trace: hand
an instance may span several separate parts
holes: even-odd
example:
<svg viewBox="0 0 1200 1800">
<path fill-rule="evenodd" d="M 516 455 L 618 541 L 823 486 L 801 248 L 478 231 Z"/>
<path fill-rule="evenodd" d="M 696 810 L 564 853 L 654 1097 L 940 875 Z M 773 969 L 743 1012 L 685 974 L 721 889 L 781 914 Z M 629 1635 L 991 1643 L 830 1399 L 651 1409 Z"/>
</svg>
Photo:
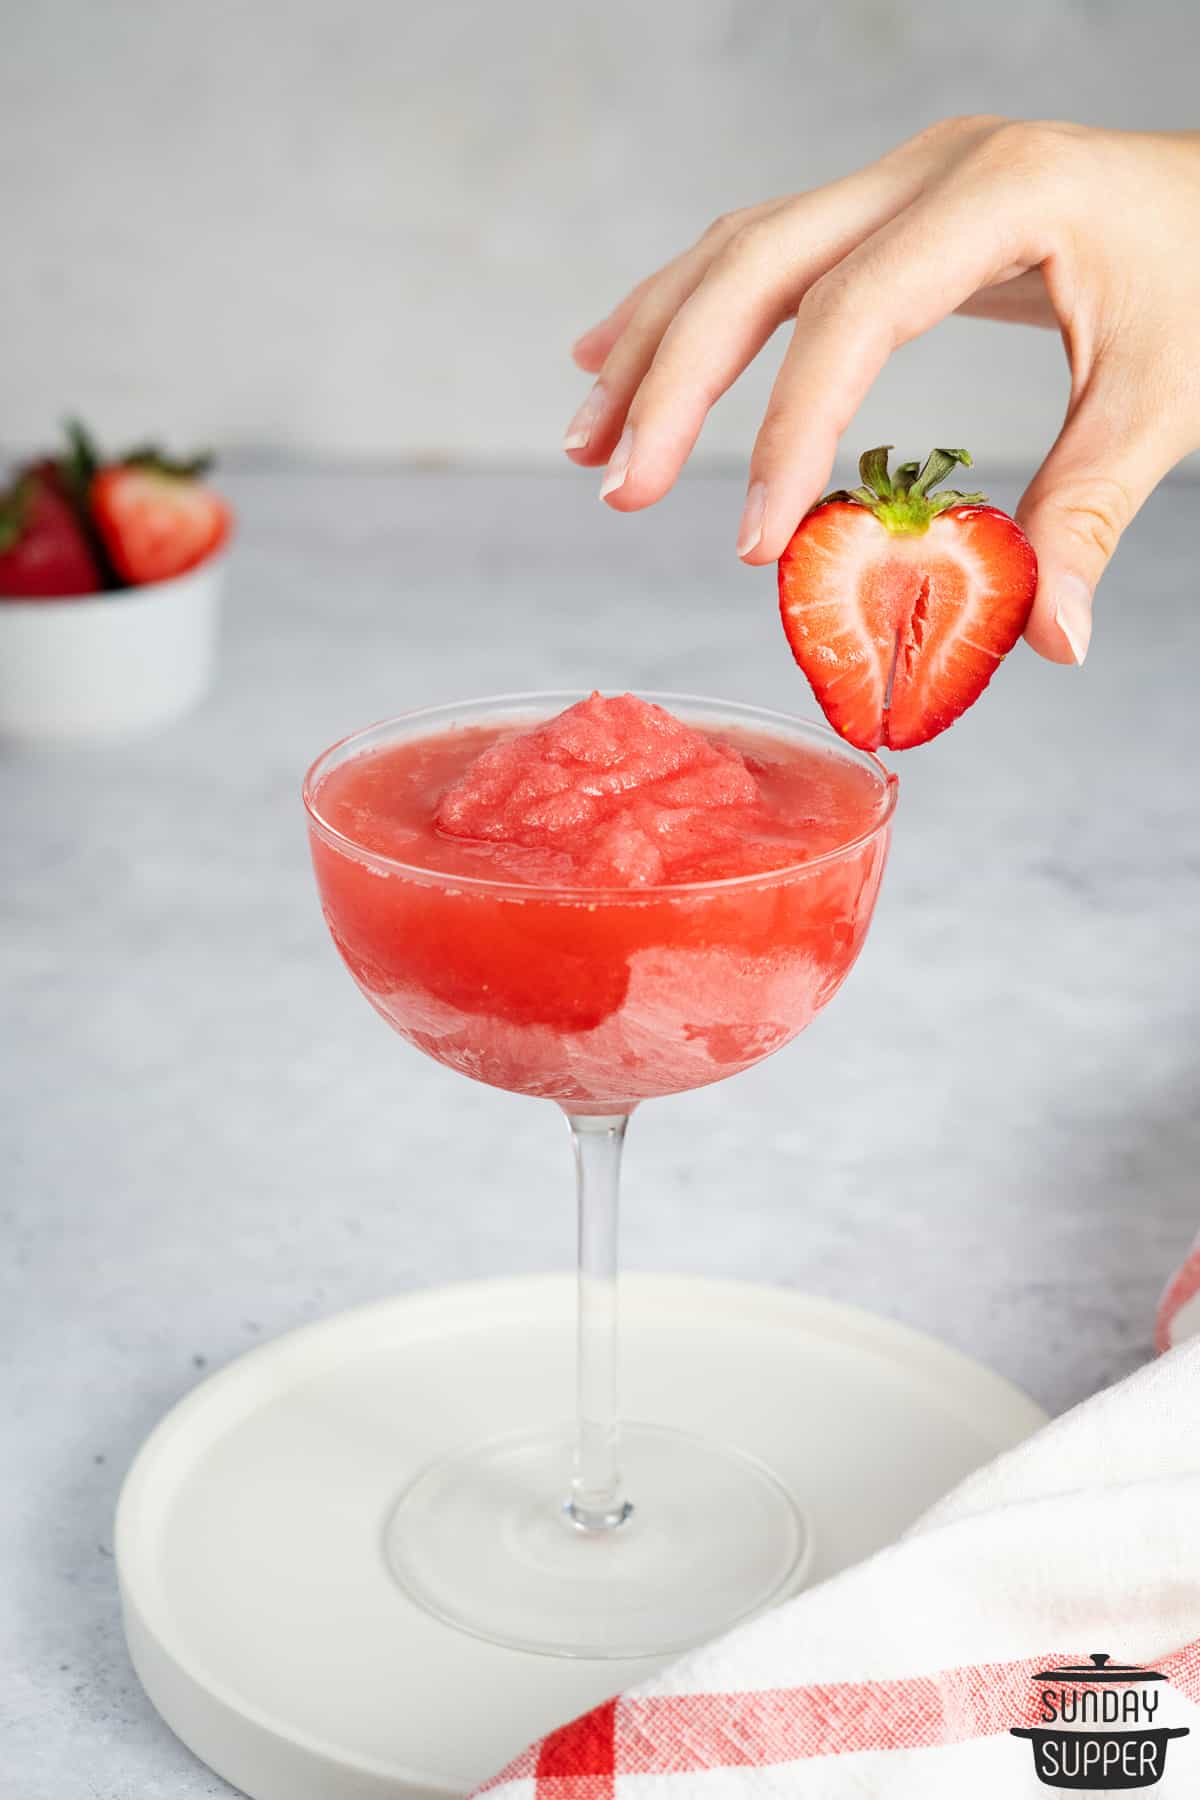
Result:
<svg viewBox="0 0 1200 1800">
<path fill-rule="evenodd" d="M 1200 443 L 1200 249 L 1200 133 L 1135 134 L 1058 124 L 971 118 L 941 122 L 857 173 L 808 194 L 763 203 L 720 219 L 685 253 L 647 278 L 573 346 L 575 361 L 599 378 L 569 427 L 563 448 L 581 465 L 608 464 L 600 494 L 616 510 L 633 511 L 658 501 L 673 484 L 710 408 L 787 318 L 795 328 L 754 447 L 737 552 L 749 564 L 774 562 L 828 481 L 838 441 L 891 352 L 955 311 L 1059 328 L 1072 370 L 1071 398 L 1062 429 L 1016 514 L 1039 555 L 1040 585 L 1025 637 L 1053 662 L 1082 662 L 1090 639 L 1092 593 L 1122 533 L 1162 475 Z"/>
</svg>

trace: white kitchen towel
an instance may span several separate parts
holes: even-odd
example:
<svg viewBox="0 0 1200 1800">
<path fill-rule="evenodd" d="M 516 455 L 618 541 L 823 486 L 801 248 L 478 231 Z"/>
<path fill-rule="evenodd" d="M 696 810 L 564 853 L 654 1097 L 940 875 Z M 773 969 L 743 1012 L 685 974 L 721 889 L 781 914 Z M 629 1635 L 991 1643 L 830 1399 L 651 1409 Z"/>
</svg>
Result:
<svg viewBox="0 0 1200 1800">
<path fill-rule="evenodd" d="M 1159 1359 L 1071 1411 L 961 1484 L 893 1546 L 685 1658 L 533 1746 L 478 1792 L 503 1800 L 762 1800 L 777 1796 L 853 1800 L 1013 1800 L 1047 1794 L 1047 1775 L 1078 1768 L 1077 1792 L 1128 1791 L 1130 1774 L 1158 1778 L 1156 1800 L 1200 1795 L 1200 1337 L 1200 1244 L 1167 1289 L 1158 1320 Z M 1045 1725 L 1048 1685 L 1034 1676 L 1087 1661 L 1092 1653 L 1159 1671 L 1164 1681 L 1062 1685 L 1059 1691 L 1121 1694 L 1124 1716 L 1077 1743 L 1039 1748 L 1011 1731 Z M 1155 1749 L 1146 1729 L 1188 1731 Z"/>
</svg>

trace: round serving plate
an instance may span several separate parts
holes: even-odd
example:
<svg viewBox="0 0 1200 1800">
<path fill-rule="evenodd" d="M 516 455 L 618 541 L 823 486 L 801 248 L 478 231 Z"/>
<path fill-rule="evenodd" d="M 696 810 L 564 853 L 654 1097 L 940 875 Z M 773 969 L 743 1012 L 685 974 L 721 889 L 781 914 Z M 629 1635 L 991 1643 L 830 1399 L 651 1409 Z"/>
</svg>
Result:
<svg viewBox="0 0 1200 1800">
<path fill-rule="evenodd" d="M 457 1286 L 397 1298 L 332 1317 L 257 1348 L 205 1380 L 157 1426 L 135 1460 L 118 1504 L 116 1553 L 130 1656 L 153 1703 L 172 1729 L 203 1761 L 254 1800 L 423 1800 L 464 1794 L 541 1734 L 652 1671 L 654 1659 L 573 1661 L 502 1648 L 448 1627 L 410 1601 L 387 1568 L 383 1540 L 397 1498 L 434 1458 L 469 1440 L 568 1419 L 572 1410 L 574 1279 L 551 1275 Z M 631 1274 L 622 1277 L 623 1401 L 627 1416 L 734 1443 L 772 1469 L 800 1502 L 814 1534 L 805 1580 L 822 1579 L 889 1542 L 962 1477 L 1045 1422 L 1041 1410 L 1003 1379 L 921 1334 L 853 1308 L 772 1287 L 682 1276 Z"/>
</svg>

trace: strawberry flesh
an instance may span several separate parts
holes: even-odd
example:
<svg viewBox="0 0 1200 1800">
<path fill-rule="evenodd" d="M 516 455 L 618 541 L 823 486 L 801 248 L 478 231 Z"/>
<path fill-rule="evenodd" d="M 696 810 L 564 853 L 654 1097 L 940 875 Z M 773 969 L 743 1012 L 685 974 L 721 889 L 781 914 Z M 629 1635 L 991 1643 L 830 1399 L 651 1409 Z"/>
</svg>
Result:
<svg viewBox="0 0 1200 1800">
<path fill-rule="evenodd" d="M 1033 549 L 1013 521 L 978 495 L 926 496 L 936 472 L 922 486 L 913 464 L 904 465 L 893 484 L 886 471 L 886 452 L 872 451 L 863 459 L 864 489 L 828 497 L 803 520 L 778 565 L 781 614 L 790 645 L 830 723 L 844 738 L 863 749 L 915 747 L 941 733 L 976 700 L 1025 627 L 1036 589 L 1037 565 Z M 934 458 L 968 460 L 963 452 L 934 452 Z"/>
<path fill-rule="evenodd" d="M 230 530 L 230 513 L 219 496 L 190 476 L 140 462 L 104 467 L 94 478 L 89 495 L 92 515 L 114 568 L 124 581 L 137 585 L 174 578 L 199 564 L 224 542 Z"/>
</svg>

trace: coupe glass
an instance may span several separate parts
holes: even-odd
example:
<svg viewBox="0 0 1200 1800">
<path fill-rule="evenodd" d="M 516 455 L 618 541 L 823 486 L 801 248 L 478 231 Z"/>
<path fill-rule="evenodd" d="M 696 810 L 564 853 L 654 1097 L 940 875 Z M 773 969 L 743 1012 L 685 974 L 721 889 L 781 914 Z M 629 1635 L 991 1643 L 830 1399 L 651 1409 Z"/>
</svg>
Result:
<svg viewBox="0 0 1200 1800">
<path fill-rule="evenodd" d="M 732 730 L 848 759 L 877 783 L 878 809 L 868 830 L 805 863 L 730 879 L 641 888 L 534 887 L 411 866 L 354 842 L 353 830 L 322 815 L 322 784 L 333 769 L 362 754 L 469 727 L 526 728 L 584 697 L 580 693 L 503 696 L 413 712 L 349 736 L 315 761 L 304 784 L 312 854 L 325 917 L 339 952 L 365 996 L 394 1029 L 428 1055 L 486 1084 L 555 1102 L 565 1113 L 574 1149 L 578 1210 L 577 1418 L 572 1430 L 550 1429 L 466 1445 L 431 1464 L 398 1499 L 384 1533 L 388 1565 L 403 1588 L 432 1614 L 480 1637 L 526 1650 L 592 1658 L 664 1654 L 702 1640 L 784 1596 L 801 1580 L 809 1535 L 796 1501 L 767 1467 L 735 1447 L 654 1424 L 617 1424 L 617 1181 L 629 1116 L 640 1101 L 705 1085 L 748 1068 L 792 1039 L 830 999 L 852 966 L 866 935 L 887 853 L 897 783 L 881 764 L 820 726 L 744 705 L 673 695 L 647 695 L 699 729 Z"/>
</svg>

